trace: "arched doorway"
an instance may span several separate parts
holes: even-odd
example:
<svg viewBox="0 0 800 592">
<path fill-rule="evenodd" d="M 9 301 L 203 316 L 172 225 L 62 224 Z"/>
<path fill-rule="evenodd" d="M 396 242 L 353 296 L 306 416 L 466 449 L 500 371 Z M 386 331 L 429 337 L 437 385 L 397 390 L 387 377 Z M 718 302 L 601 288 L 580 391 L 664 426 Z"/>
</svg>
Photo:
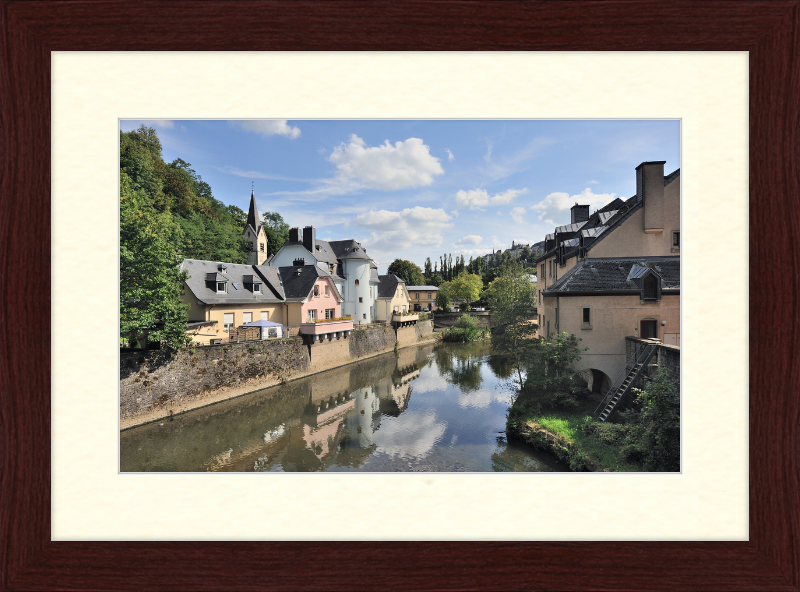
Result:
<svg viewBox="0 0 800 592">
<path fill-rule="evenodd" d="M 612 387 L 611 380 L 605 373 L 597 369 L 590 369 L 591 379 L 591 385 L 590 387 L 593 394 L 595 393 L 603 395 Z"/>
</svg>

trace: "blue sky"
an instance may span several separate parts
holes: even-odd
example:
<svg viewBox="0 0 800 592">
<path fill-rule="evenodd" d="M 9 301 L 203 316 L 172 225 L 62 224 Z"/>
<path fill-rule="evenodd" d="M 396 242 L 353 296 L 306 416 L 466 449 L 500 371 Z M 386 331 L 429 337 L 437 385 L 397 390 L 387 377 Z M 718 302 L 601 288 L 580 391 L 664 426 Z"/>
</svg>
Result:
<svg viewBox="0 0 800 592">
<path fill-rule="evenodd" d="M 131 131 L 143 123 L 157 129 L 166 162 L 182 157 L 210 185 L 216 199 L 247 210 L 253 181 L 259 212 L 278 211 L 290 226 L 314 225 L 319 238 L 330 240 L 352 238 L 361 241 L 383 274 L 394 258 L 408 259 L 422 266 L 427 256 L 437 262 L 441 253 L 464 254 L 466 259 L 511 246 L 512 241 L 531 244 L 540 241 L 557 225 L 568 224 L 573 203 L 590 204 L 593 211 L 617 197 L 627 198 L 635 194 L 635 167 L 643 161 L 665 160 L 665 174 L 680 167 L 680 121 L 674 120 L 160 120 L 122 120 L 121 131 Z"/>
</svg>

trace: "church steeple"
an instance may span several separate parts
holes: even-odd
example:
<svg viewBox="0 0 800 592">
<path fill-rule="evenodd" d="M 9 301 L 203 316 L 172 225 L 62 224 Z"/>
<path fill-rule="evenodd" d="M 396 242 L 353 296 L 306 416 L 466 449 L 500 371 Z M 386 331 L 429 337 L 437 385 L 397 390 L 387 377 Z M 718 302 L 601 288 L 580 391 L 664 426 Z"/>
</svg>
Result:
<svg viewBox="0 0 800 592">
<path fill-rule="evenodd" d="M 252 249 L 248 256 L 247 264 L 252 265 L 261 265 L 267 260 L 267 237 L 260 219 L 256 204 L 253 187 L 251 193 L 251 197 L 247 220 L 242 235 L 252 242 Z"/>
<path fill-rule="evenodd" d="M 259 232 L 260 224 L 260 217 L 258 212 L 254 195 L 254 187 L 251 193 L 251 199 L 246 223 L 252 227 L 256 234 L 260 233 Z"/>
</svg>

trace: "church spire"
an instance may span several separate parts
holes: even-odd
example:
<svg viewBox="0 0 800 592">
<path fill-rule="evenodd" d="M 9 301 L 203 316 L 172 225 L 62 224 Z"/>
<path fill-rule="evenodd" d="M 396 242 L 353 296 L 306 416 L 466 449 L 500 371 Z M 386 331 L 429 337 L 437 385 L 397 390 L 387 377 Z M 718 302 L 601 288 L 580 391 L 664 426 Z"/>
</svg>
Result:
<svg viewBox="0 0 800 592">
<path fill-rule="evenodd" d="M 254 231 L 258 234 L 260 225 L 260 219 L 255 200 L 254 193 L 254 186 L 251 193 L 251 198 L 247 220 L 246 224 L 251 225 Z"/>
</svg>

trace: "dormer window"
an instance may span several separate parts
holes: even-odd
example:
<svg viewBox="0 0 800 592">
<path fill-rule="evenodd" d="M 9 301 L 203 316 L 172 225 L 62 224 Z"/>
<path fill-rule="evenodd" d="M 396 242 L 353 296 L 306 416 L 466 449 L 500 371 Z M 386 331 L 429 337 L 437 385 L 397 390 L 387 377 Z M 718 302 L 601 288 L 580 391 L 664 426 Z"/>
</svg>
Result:
<svg viewBox="0 0 800 592">
<path fill-rule="evenodd" d="M 217 293 L 226 293 L 226 282 L 217 282 Z"/>
<path fill-rule="evenodd" d="M 306 263 L 304 258 L 298 258 L 293 260 L 293 266 L 297 267 L 301 267 L 305 265 Z"/>
<path fill-rule="evenodd" d="M 657 300 L 657 285 L 658 279 L 652 274 L 645 277 L 643 282 L 642 300 Z"/>
<path fill-rule="evenodd" d="M 261 293 L 261 283 L 254 283 L 253 286 L 253 293 Z"/>
</svg>

